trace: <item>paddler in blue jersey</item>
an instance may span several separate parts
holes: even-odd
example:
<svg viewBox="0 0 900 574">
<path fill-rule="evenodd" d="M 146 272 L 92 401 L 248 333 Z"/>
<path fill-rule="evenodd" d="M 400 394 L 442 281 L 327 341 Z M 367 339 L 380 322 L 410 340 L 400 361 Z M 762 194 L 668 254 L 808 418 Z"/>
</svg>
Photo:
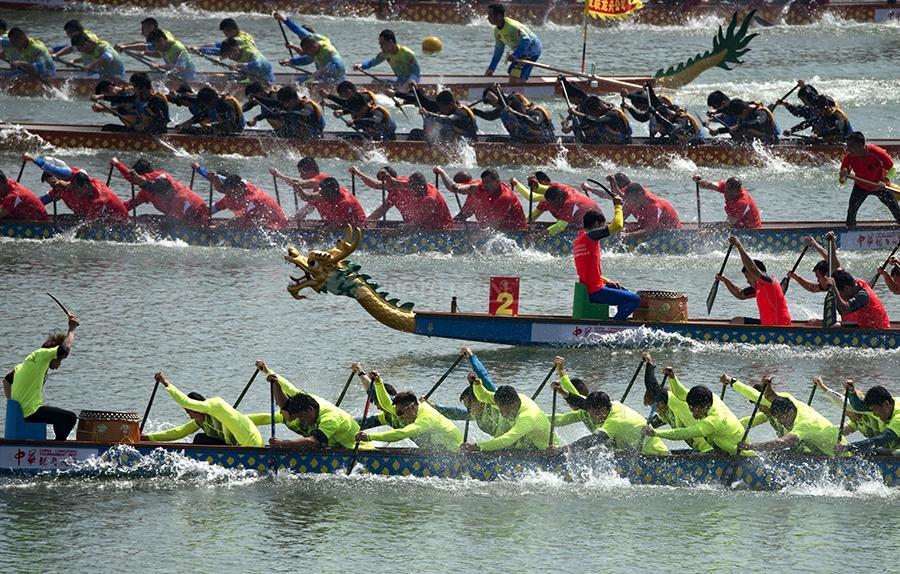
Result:
<svg viewBox="0 0 900 574">
<path fill-rule="evenodd" d="M 396 76 L 395 80 L 387 80 L 388 83 L 400 90 L 407 90 L 410 81 L 419 82 L 421 74 L 418 62 L 414 51 L 407 46 L 398 44 L 394 31 L 387 29 L 381 32 L 378 38 L 380 51 L 375 57 L 354 66 L 355 70 L 368 70 L 386 60 Z"/>
<path fill-rule="evenodd" d="M 488 20 L 494 27 L 495 47 L 492 59 L 485 73 L 486 76 L 492 76 L 507 47 L 513 51 L 506 59 L 511 62 L 508 71 L 509 77 L 527 81 L 534 66 L 520 63 L 519 60 L 537 61 L 542 54 L 542 46 L 540 39 L 526 26 L 520 22 L 505 16 L 505 7 L 500 4 L 493 4 L 488 7 Z"/>
<path fill-rule="evenodd" d="M 339 53 L 327 36 L 315 33 L 308 28 L 297 24 L 277 11 L 273 15 L 275 19 L 281 22 L 302 40 L 299 47 L 289 43 L 287 45 L 288 49 L 304 54 L 281 62 L 284 65 L 304 66 L 310 64 L 315 64 L 316 72 L 311 75 L 302 75 L 297 79 L 301 83 L 309 80 L 329 84 L 337 84 L 345 80 L 345 65 Z"/>
</svg>

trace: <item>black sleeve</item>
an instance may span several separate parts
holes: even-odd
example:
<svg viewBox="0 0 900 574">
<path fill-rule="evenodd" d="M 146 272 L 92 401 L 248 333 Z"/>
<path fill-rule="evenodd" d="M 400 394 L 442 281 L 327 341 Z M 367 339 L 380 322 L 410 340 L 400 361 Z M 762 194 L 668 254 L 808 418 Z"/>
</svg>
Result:
<svg viewBox="0 0 900 574">
<path fill-rule="evenodd" d="M 607 227 L 609 226 L 598 229 L 595 229 L 585 232 L 588 237 L 592 240 L 599 240 L 610 236 L 609 228 Z"/>
<path fill-rule="evenodd" d="M 134 98 L 134 94 L 119 94 L 115 95 L 103 96 L 103 98 L 112 104 L 121 105 L 126 104 L 133 103 Z"/>
<path fill-rule="evenodd" d="M 382 424 L 377 415 L 373 416 L 369 416 L 364 419 L 356 419 L 356 421 L 360 426 L 360 430 L 365 430 L 377 427 L 382 426 Z"/>
<path fill-rule="evenodd" d="M 761 274 L 761 279 L 766 282 L 769 283 L 773 283 L 774 281 L 771 277 L 766 274 Z"/>
<path fill-rule="evenodd" d="M 869 302 L 870 297 L 868 293 L 864 289 L 860 289 L 857 294 L 852 297 L 847 301 L 850 312 L 858 311 L 860 309 L 866 306 Z"/>
<path fill-rule="evenodd" d="M 62 359 L 66 358 L 69 354 L 70 350 L 65 344 L 59 344 L 57 351 L 57 359 Z"/>
<path fill-rule="evenodd" d="M 751 287 L 748 286 L 742 290 L 742 292 L 745 296 L 749 297 L 753 297 L 756 293 L 755 288 Z"/>
<path fill-rule="evenodd" d="M 645 367 L 644 376 L 644 380 L 645 390 L 655 393 L 659 390 L 659 382 L 655 373 L 656 365 L 648 362 Z"/>
<path fill-rule="evenodd" d="M 317 429 L 311 433 L 311 438 L 314 438 L 319 441 L 320 445 L 323 447 L 328 447 L 328 438 L 321 430 Z"/>
<path fill-rule="evenodd" d="M 15 372 L 16 371 L 12 370 L 4 377 L 4 381 L 8 382 L 9 384 L 13 384 L 14 374 Z"/>
<path fill-rule="evenodd" d="M 647 112 L 642 112 L 630 107 L 626 109 L 632 117 L 637 121 L 641 123 L 649 122 L 651 116 L 649 111 Z"/>
<path fill-rule="evenodd" d="M 578 106 L 586 100 L 588 96 L 587 92 L 578 86 L 569 82 L 568 80 L 564 79 L 562 81 L 565 87 L 570 100 L 573 105 Z"/>
<path fill-rule="evenodd" d="M 473 114 L 480 118 L 490 121 L 494 121 L 500 118 L 502 112 L 499 108 L 495 107 L 490 110 L 486 111 L 476 108 L 472 108 Z"/>
<path fill-rule="evenodd" d="M 326 99 L 334 103 L 342 108 L 346 108 L 348 106 L 349 100 L 338 96 L 329 94 L 325 96 L 325 100 Z M 396 96 L 401 99 L 400 94 Z"/>
</svg>

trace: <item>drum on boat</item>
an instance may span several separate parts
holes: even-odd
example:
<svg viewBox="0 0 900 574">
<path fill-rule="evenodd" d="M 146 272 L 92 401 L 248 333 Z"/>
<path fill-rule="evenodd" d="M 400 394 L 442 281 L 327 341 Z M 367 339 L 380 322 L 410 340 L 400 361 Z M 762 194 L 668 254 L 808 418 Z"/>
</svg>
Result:
<svg viewBox="0 0 900 574">
<path fill-rule="evenodd" d="M 140 442 L 139 418 L 137 413 L 131 412 L 81 410 L 79 416 L 76 437 L 77 441 L 83 441 L 103 443 L 118 443 L 135 444 Z"/>
<path fill-rule="evenodd" d="M 688 317 L 687 294 L 679 292 L 659 291 L 636 291 L 641 298 L 640 304 L 633 314 L 632 320 L 654 322 L 687 322 Z"/>
</svg>

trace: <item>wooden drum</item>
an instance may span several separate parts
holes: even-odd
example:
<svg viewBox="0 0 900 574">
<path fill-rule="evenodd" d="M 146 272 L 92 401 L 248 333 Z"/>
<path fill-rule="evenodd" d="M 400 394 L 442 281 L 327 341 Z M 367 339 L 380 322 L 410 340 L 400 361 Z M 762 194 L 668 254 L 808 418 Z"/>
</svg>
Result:
<svg viewBox="0 0 900 574">
<path fill-rule="evenodd" d="M 118 443 L 135 444 L 140 442 L 139 418 L 137 413 L 130 412 L 97 411 L 81 410 L 79 416 L 76 437 L 77 441 L 83 441 L 103 443 Z"/>
<path fill-rule="evenodd" d="M 637 321 L 658 322 L 687 322 L 688 317 L 687 294 L 678 292 L 658 291 L 638 291 L 641 301 L 639 306 L 633 314 L 632 319 Z"/>
</svg>

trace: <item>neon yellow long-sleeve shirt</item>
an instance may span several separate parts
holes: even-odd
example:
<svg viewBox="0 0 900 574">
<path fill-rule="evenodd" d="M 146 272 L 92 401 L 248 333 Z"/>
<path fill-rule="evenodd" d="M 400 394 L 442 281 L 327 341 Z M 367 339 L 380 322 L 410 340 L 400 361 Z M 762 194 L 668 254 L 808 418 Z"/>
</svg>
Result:
<svg viewBox="0 0 900 574">
<path fill-rule="evenodd" d="M 409 438 L 414 441 L 419 447 L 440 450 L 457 451 L 462 441 L 462 432 L 448 419 L 442 415 L 427 402 L 419 402 L 418 411 L 415 421 L 401 428 L 377 433 L 368 434 L 370 441 L 394 442 Z"/>
<path fill-rule="evenodd" d="M 506 432 L 499 436 L 478 444 L 483 451 L 491 451 L 510 448 L 532 448 L 545 451 L 550 445 L 550 422 L 548 418 L 534 402 L 527 396 L 519 393 L 520 407 L 512 421 L 512 425 Z M 496 405 L 493 392 L 487 390 L 481 384 L 477 384 L 472 386 L 476 397 L 479 401 L 489 404 Z M 559 444 L 557 439 L 554 435 L 553 440 L 554 445 Z"/>
<path fill-rule="evenodd" d="M 744 435 L 744 428 L 736 416 L 719 397 L 713 394 L 713 404 L 702 419 L 696 419 L 687 427 L 656 431 L 656 436 L 670 440 L 684 440 L 696 438 L 703 438 L 712 446 L 730 454 L 735 454 L 738 445 Z M 685 399 L 687 394 L 683 386 L 677 385 L 681 388 L 677 392 L 674 384 L 671 391 L 679 398 L 682 391 Z M 749 450 L 742 453 L 748 454 Z"/>
<path fill-rule="evenodd" d="M 603 432 L 611 439 L 613 450 L 636 450 L 641 441 L 641 430 L 647 423 L 646 419 L 636 411 L 618 401 L 612 401 L 609 413 L 602 423 L 595 422 L 588 412 L 583 410 L 571 412 L 556 416 L 556 425 L 564 426 L 578 422 L 583 422 L 592 433 Z M 648 437 L 643 441 L 642 454 L 653 455 L 665 455 L 670 454 L 664 443 L 657 437 Z"/>
<path fill-rule="evenodd" d="M 220 397 L 213 397 L 202 401 L 192 400 L 170 383 L 166 389 L 175 402 L 180 406 L 185 409 L 205 414 L 221 423 L 226 443 L 249 447 L 262 447 L 264 443 L 259 431 L 250 418 L 235 409 Z"/>
<path fill-rule="evenodd" d="M 672 389 L 677 388 L 681 397 L 686 397 L 687 390 L 677 377 L 673 375 L 669 379 L 670 389 L 667 394 L 667 402 L 664 414 L 659 415 L 671 428 L 684 428 L 694 424 L 695 420 L 685 400 L 678 397 Z M 714 448 L 703 438 L 692 438 L 685 441 L 694 451 L 703 453 L 708 452 Z"/>
<path fill-rule="evenodd" d="M 318 403 L 319 413 L 316 422 L 309 427 L 303 426 L 299 419 L 294 419 L 285 423 L 291 430 L 305 437 L 315 437 L 324 442 L 323 446 L 331 448 L 354 448 L 356 435 L 360 430 L 359 425 L 350 414 L 323 398 L 295 387 L 286 379 L 274 372 L 281 390 L 288 398 L 303 393 L 314 399 Z M 281 417 L 280 412 L 276 417 Z"/>
</svg>

